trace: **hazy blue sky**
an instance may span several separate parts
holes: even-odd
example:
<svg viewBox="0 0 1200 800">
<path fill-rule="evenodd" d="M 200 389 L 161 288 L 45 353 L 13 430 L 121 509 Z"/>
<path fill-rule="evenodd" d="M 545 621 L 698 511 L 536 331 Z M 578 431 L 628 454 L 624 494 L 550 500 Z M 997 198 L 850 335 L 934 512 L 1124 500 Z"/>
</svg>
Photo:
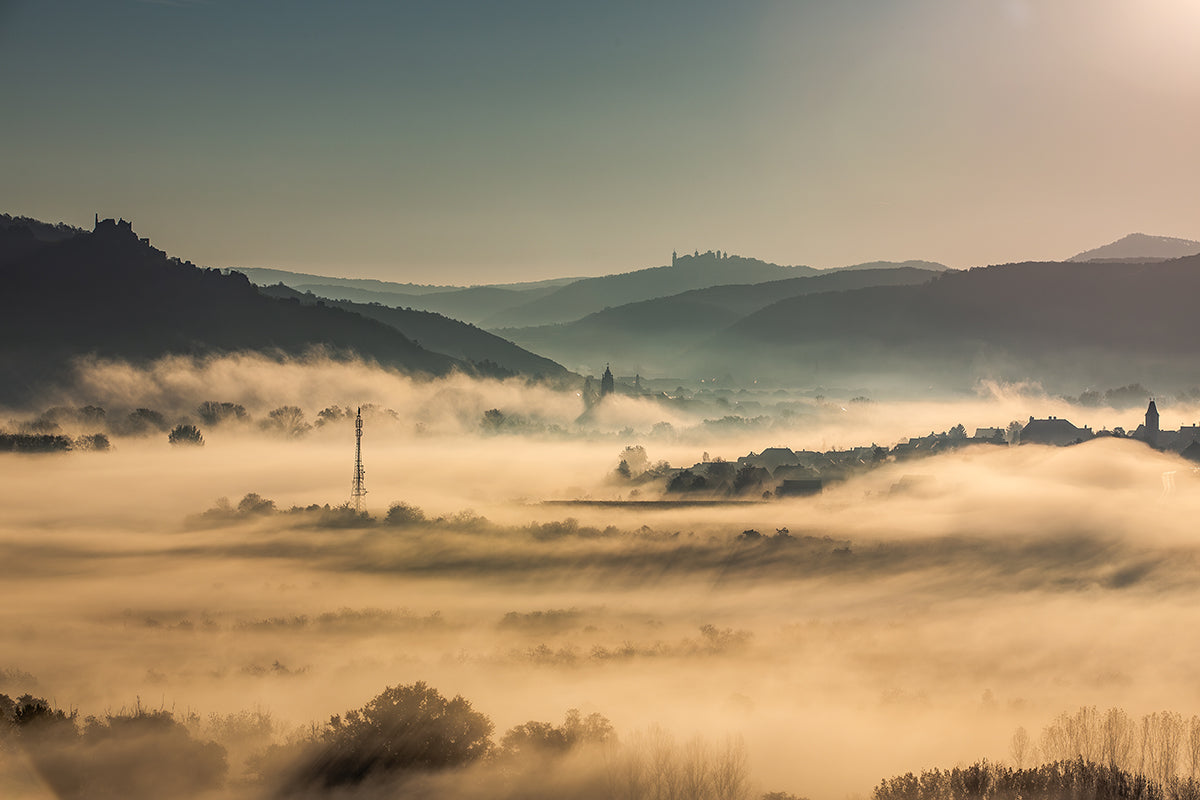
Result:
<svg viewBox="0 0 1200 800">
<path fill-rule="evenodd" d="M 719 249 L 788 264 L 832 266 L 869 260 L 925 258 L 961 266 L 1016 260 L 1063 258 L 1134 231 L 1200 239 L 1200 4 L 1192 0 L 831 0 L 827 2 L 571 2 L 299 0 L 0 0 L 0 211 L 90 226 L 93 212 L 126 218 L 168 252 L 210 266 L 259 266 L 426 282 L 484 282 L 621 271 L 668 263 L 671 250 Z"/>
</svg>

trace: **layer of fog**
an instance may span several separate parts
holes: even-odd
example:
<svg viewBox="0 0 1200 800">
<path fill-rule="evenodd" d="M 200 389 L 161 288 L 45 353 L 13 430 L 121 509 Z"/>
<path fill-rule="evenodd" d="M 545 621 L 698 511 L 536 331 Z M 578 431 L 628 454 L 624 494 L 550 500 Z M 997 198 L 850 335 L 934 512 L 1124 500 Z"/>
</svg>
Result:
<svg viewBox="0 0 1200 800">
<path fill-rule="evenodd" d="M 318 368 L 234 361 L 204 366 L 199 381 L 128 371 L 68 400 L 183 415 L 205 398 L 246 404 L 255 420 L 277 405 L 300 404 L 311 422 L 321 407 L 373 403 L 398 415 L 373 417 L 364 439 L 369 511 L 379 521 L 393 500 L 420 506 L 430 522 L 395 526 L 323 528 L 318 513 L 198 518 L 219 499 L 258 493 L 284 508 L 348 500 L 354 439 L 345 419 L 291 440 L 236 423 L 205 430 L 202 449 L 171 448 L 163 435 L 115 439 L 112 452 L 0 457 L 0 548 L 7 573 L 0 585 L 0 693 L 32 692 L 87 713 L 143 704 L 205 714 L 267 708 L 285 727 L 302 726 L 362 704 L 385 686 L 424 680 L 448 694 L 462 693 L 504 729 L 530 719 L 560 719 L 566 707 L 604 713 L 623 734 L 656 722 L 678 736 L 741 734 L 760 784 L 820 799 L 865 793 L 883 776 L 984 757 L 1005 758 L 1016 725 L 1035 730 L 1060 711 L 1084 705 L 1123 706 L 1132 713 L 1200 710 L 1188 632 L 1199 620 L 1194 525 L 1200 488 L 1185 462 L 1134 442 L 1107 440 L 1067 449 L 980 447 L 872 470 L 815 498 L 744 506 L 660 509 L 543 507 L 540 499 L 619 494 L 609 479 L 622 446 L 644 442 L 651 457 L 687 465 L 704 450 L 730 458 L 779 443 L 799 449 L 893 441 L 953 425 L 999 425 L 1034 414 L 1069 416 L 1078 424 L 1135 426 L 1141 413 L 1079 408 L 1027 392 L 995 392 L 949 404 L 824 403 L 793 427 L 731 432 L 709 427 L 710 441 L 679 435 L 703 421 L 644 400 L 617 398 L 613 420 L 579 431 L 484 434 L 478 419 L 489 407 L 570 425 L 583 409 L 572 394 L 511 382 L 443 381 L 426 385 L 352 365 Z M 891 491 L 904 474 L 927 475 L 918 494 Z M 648 435 L 659 420 L 679 430 Z M 738 540 L 750 528 L 764 539 Z"/>
<path fill-rule="evenodd" d="M 459 374 L 436 380 L 419 380 L 363 362 L 320 359 L 271 359 L 255 354 L 203 358 L 169 357 L 142 367 L 111 361 L 80 361 L 74 379 L 35 408 L 0 410 L 9 429 L 53 406 L 99 406 L 107 411 L 110 425 L 135 408 L 158 410 L 169 422 L 197 422 L 196 405 L 207 400 L 241 405 L 260 423 L 273 408 L 297 406 L 311 425 L 324 408 L 371 406 L 379 418 L 371 421 L 374 435 L 460 437 L 481 432 L 485 411 L 496 409 L 503 420 L 492 432 L 565 439 L 602 439 L 655 446 L 652 460 L 666 459 L 677 465 L 698 460 L 703 452 L 730 458 L 773 445 L 816 450 L 843 449 L 874 443 L 886 445 L 963 423 L 969 434 L 979 427 L 999 427 L 1034 416 L 1059 416 L 1095 430 L 1120 427 L 1131 432 L 1141 421 L 1145 397 L 1135 400 L 1132 407 L 1080 406 L 1063 397 L 1047 394 L 1038 384 L 979 383 L 971 394 L 942 395 L 930 388 L 927 400 L 911 400 L 917 389 L 896 400 L 884 393 L 872 399 L 869 389 L 766 390 L 694 384 L 667 398 L 614 395 L 588 411 L 582 384 L 550 386 L 517 378 L 502 380 L 475 379 Z M 1176 397 L 1157 395 L 1164 428 L 1200 421 L 1200 397 L 1193 392 Z"/>
</svg>

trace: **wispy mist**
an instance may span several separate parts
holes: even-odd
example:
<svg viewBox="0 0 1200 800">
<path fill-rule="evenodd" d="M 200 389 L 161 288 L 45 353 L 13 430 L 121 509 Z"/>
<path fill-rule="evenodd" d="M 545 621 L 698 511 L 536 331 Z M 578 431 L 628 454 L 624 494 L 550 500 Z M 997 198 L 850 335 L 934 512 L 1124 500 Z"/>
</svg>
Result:
<svg viewBox="0 0 1200 800">
<path fill-rule="evenodd" d="M 610 479 L 622 446 L 643 441 L 652 460 L 698 459 L 704 422 L 680 413 L 672 423 L 686 433 L 625 436 L 607 424 L 569 430 L 582 409 L 571 393 L 517 383 L 450 379 L 422 384 L 355 365 L 251 364 L 234 359 L 201 363 L 199 384 L 183 376 L 198 365 L 162 363 L 148 372 L 101 364 L 86 373 L 77 402 L 157 408 L 174 418 L 206 398 L 245 404 L 248 420 L 213 426 L 202 448 L 173 448 L 164 436 L 114 436 L 112 451 L 3 457 L 0 616 L 0 693 L 43 695 L 61 707 L 98 715 L 141 704 L 203 719 L 264 709 L 276 726 L 230 756 L 230 781 L 245 773 L 249 752 L 363 703 L 385 687 L 425 680 L 448 695 L 461 693 L 503 730 L 531 719 L 559 719 L 567 707 L 607 716 L 622 737 L 656 724 L 683 743 L 698 733 L 714 744 L 740 735 L 756 785 L 822 799 L 865 793 L 884 776 L 984 757 L 1005 758 L 1015 726 L 1037 729 L 1062 709 L 1091 705 L 1196 713 L 1195 650 L 1181 634 L 1197 624 L 1195 516 L 1200 509 L 1200 481 L 1184 461 L 1129 440 L 1103 440 L 1068 448 L 979 446 L 869 470 L 812 498 L 728 506 L 681 507 L 545 506 L 541 500 L 621 495 Z M 782 442 L 794 447 L 898 440 L 903 434 L 1082 409 L 1031 393 L 996 391 L 946 404 L 811 401 L 801 423 L 713 437 L 708 448 L 731 457 Z M 376 403 L 363 440 L 369 519 L 348 522 L 336 509 L 348 500 L 354 440 L 347 420 L 315 426 L 320 407 Z M 496 433 L 478 421 L 489 407 L 563 423 L 563 430 Z M 261 428 L 267 410 L 300 399 L 313 430 L 297 439 Z M 1092 426 L 1117 424 L 1136 412 L 1093 409 Z M 629 399 L 641 426 L 656 416 L 653 401 Z M 388 507 L 397 500 L 420 510 L 387 520 Z M 251 492 L 275 504 L 255 509 L 237 506 Z M 919 491 L 902 491 L 904 476 L 920 475 Z"/>
</svg>

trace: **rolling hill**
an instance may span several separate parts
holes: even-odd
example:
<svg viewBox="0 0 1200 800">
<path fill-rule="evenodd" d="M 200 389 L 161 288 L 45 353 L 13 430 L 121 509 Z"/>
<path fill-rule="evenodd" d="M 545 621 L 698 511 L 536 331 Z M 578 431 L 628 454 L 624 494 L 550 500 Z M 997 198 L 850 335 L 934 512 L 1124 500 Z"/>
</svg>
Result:
<svg viewBox="0 0 1200 800">
<path fill-rule="evenodd" d="M 301 283 L 290 287 L 301 292 L 310 292 L 317 296 L 366 304 L 375 303 L 387 306 L 434 312 L 466 322 L 476 324 L 493 315 L 522 305 L 551 293 L 559 287 L 554 286 L 525 289 L 511 289 L 499 286 L 479 286 L 415 295 L 350 288 L 338 285 Z"/>
<path fill-rule="evenodd" d="M 1160 236 L 1152 236 L 1140 233 L 1134 233 L 1101 247 L 1079 253 L 1068 260 L 1074 262 L 1090 262 L 1105 261 L 1125 263 L 1159 261 L 1200 254 L 1200 242 L 1179 238 Z"/>
<path fill-rule="evenodd" d="M 966 388 L 977 378 L 1043 381 L 1047 386 L 1118 385 L 1134 382 L 1171 381 L 1173 386 L 1200 370 L 1200 353 L 1194 349 L 1200 330 L 1195 298 L 1200 295 L 1200 255 L 1158 263 L 1022 263 L 948 272 L 917 286 L 878 286 L 840 292 L 792 297 L 763 308 L 700 343 L 683 362 L 702 369 L 726 368 L 742 376 L 772 375 L 794 381 L 822 382 L 836 378 Z"/>
<path fill-rule="evenodd" d="M 786 267 L 739 256 L 719 256 L 711 251 L 703 254 L 679 256 L 672 265 L 575 281 L 548 294 L 519 306 L 492 315 L 481 321 L 481 325 L 490 329 L 538 326 L 572 321 L 609 307 L 676 294 L 686 290 L 733 283 L 743 284 L 818 274 L 818 270 L 806 266 Z"/>
<path fill-rule="evenodd" d="M 323 299 L 325 305 L 345 310 L 388 325 L 428 349 L 472 364 L 477 371 L 488 374 L 521 374 L 538 378 L 566 378 L 571 374 L 560 364 L 524 349 L 501 337 L 460 321 L 432 312 L 339 300 Z M 293 299 L 306 305 L 313 305 L 323 300 L 312 293 L 301 293 L 282 284 L 260 288 L 261 292 L 272 297 Z"/>
<path fill-rule="evenodd" d="M 667 372 L 676 367 L 679 355 L 714 332 L 733 325 L 742 318 L 784 298 L 879 285 L 908 285 L 926 282 L 941 272 L 894 264 L 884 268 L 826 271 L 810 276 L 748 284 L 709 287 L 605 309 L 571 323 L 514 329 L 502 329 L 496 332 L 528 348 L 579 368 L 594 367 L 608 361 L 651 372 Z"/>
<path fill-rule="evenodd" d="M 19 248 L 0 251 L 0 340 L 8 344 L 0 352 L 0 403 L 26 402 L 69 376 L 73 358 L 90 355 L 140 362 L 169 354 L 203 355 L 248 350 L 296 356 L 317 348 L 337 358 L 354 354 L 414 374 L 443 374 L 466 364 L 419 346 L 393 328 L 342 309 L 264 297 L 243 275 L 199 268 L 166 255 L 138 237 L 127 224 L 98 224 L 96 231 L 38 245 L 32 250 Z"/>
</svg>

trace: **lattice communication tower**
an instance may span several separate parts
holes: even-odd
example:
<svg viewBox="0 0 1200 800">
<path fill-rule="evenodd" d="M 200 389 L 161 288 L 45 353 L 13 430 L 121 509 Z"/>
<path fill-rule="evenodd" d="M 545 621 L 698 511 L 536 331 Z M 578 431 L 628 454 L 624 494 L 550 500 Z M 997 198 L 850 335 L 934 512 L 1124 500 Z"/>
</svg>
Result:
<svg viewBox="0 0 1200 800">
<path fill-rule="evenodd" d="M 354 506 L 356 512 L 362 512 L 363 498 L 367 492 L 364 482 L 365 475 L 361 455 L 361 440 L 363 433 L 363 423 L 360 406 L 357 413 L 355 424 L 356 447 L 354 473 L 352 483 L 352 498 Z"/>
</svg>

